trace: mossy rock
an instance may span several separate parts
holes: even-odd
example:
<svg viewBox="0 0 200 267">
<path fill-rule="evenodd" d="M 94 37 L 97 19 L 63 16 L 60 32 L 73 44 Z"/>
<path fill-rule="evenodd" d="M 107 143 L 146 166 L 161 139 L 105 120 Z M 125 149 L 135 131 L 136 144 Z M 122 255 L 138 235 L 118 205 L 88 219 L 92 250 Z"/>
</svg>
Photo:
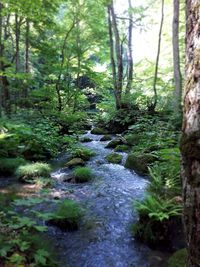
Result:
<svg viewBox="0 0 200 267">
<path fill-rule="evenodd" d="M 109 142 L 106 146 L 106 148 L 115 148 L 119 145 L 122 145 L 123 143 L 124 142 L 120 139 L 118 138 L 116 139 L 115 139 Z"/>
<path fill-rule="evenodd" d="M 43 178 L 48 177 L 50 177 L 51 169 L 50 165 L 46 163 L 36 162 L 37 163 L 27 164 L 23 166 L 18 167 L 18 168 L 16 171 L 16 175 L 20 181 L 25 182 L 33 182 L 35 179 L 43 177 Z"/>
<path fill-rule="evenodd" d="M 186 249 L 182 249 L 177 251 L 169 258 L 168 262 L 167 267 L 187 267 L 187 251 Z"/>
<path fill-rule="evenodd" d="M 126 141 L 129 146 L 133 146 L 137 144 L 138 144 L 140 138 L 139 134 L 134 134 L 128 133 L 130 134 L 126 134 L 124 137 Z"/>
<path fill-rule="evenodd" d="M 71 168 L 73 168 L 79 166 L 84 166 L 85 165 L 85 161 L 83 159 L 79 158 L 75 158 L 71 159 L 68 163 L 67 161 L 66 167 Z"/>
<path fill-rule="evenodd" d="M 86 167 L 77 167 L 74 171 L 73 175 L 75 180 L 75 182 L 80 183 L 84 183 L 90 181 L 92 178 L 92 172 L 90 168 Z"/>
<path fill-rule="evenodd" d="M 125 152 L 129 151 L 130 147 L 127 145 L 118 145 L 115 149 L 116 152 Z"/>
<path fill-rule="evenodd" d="M 24 165 L 26 164 L 26 160 L 22 158 L 0 158 L 0 171 L 1 175 L 10 175 L 14 174 L 17 169 L 20 165 Z"/>
<path fill-rule="evenodd" d="M 129 154 L 125 163 L 125 167 L 133 170 L 140 175 L 147 175 L 148 173 L 148 166 L 150 165 L 158 159 L 153 155 L 151 154 L 140 154 L 140 155 L 132 153 L 133 154 Z"/>
<path fill-rule="evenodd" d="M 65 231 L 72 231 L 77 230 L 81 219 L 83 215 L 83 211 L 80 206 L 79 204 L 72 200 L 64 200 L 63 202 L 59 204 L 59 206 L 52 217 L 48 222 L 49 223 L 58 227 L 62 230 Z"/>
<path fill-rule="evenodd" d="M 122 161 L 123 156 L 119 154 L 115 153 L 112 153 L 108 155 L 107 154 L 106 159 L 107 161 L 114 164 L 120 164 Z"/>
<path fill-rule="evenodd" d="M 84 137 L 80 139 L 80 142 L 84 143 L 91 142 L 94 140 L 88 137 Z"/>
<path fill-rule="evenodd" d="M 80 158 L 84 161 L 87 161 L 92 157 L 96 155 L 97 154 L 93 151 L 84 147 L 79 147 L 81 148 L 77 148 L 73 151 L 72 156 L 72 158 Z"/>
<path fill-rule="evenodd" d="M 105 135 L 99 140 L 102 141 L 108 141 L 112 140 L 111 136 L 109 135 Z"/>
<path fill-rule="evenodd" d="M 97 135 L 104 135 L 108 133 L 108 131 L 104 129 L 99 127 L 96 127 L 92 129 L 91 133 Z"/>
</svg>

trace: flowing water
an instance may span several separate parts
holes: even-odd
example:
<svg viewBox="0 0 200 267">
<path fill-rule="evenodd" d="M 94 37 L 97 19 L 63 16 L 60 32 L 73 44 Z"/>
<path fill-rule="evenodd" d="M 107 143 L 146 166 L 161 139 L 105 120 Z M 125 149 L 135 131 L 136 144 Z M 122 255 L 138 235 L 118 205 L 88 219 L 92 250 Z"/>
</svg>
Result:
<svg viewBox="0 0 200 267">
<path fill-rule="evenodd" d="M 63 178 L 69 171 L 65 169 L 59 169 L 51 175 L 56 181 L 56 189 L 62 197 L 70 197 L 81 203 L 85 208 L 86 214 L 79 230 L 74 232 L 63 232 L 55 227 L 49 227 L 49 234 L 55 243 L 59 254 L 62 267 L 148 267 L 147 261 L 149 251 L 147 247 L 137 242 L 131 234 L 130 227 L 132 223 L 137 221 L 137 213 L 132 209 L 134 199 L 139 199 L 143 198 L 148 181 L 118 164 L 110 164 L 105 160 L 105 156 L 112 152 L 111 148 L 106 150 L 105 145 L 109 142 L 103 142 L 99 141 L 102 136 L 93 135 L 89 132 L 84 136 L 89 137 L 94 141 L 82 144 L 87 147 L 94 150 L 97 154 L 87 164 L 93 171 L 95 177 L 91 182 L 83 184 L 74 184 L 63 182 Z M 127 153 L 119 153 L 123 155 L 123 162 L 126 160 Z"/>
</svg>

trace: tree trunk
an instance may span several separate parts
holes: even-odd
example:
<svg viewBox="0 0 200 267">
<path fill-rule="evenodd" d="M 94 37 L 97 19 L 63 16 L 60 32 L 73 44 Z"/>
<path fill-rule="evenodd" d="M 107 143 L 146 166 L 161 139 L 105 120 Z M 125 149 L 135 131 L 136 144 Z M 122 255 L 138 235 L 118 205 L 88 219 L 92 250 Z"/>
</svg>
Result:
<svg viewBox="0 0 200 267">
<path fill-rule="evenodd" d="M 3 31 L 3 23 L 2 12 L 3 6 L 1 2 L 0 3 L 0 72 L 4 71 L 3 70 L 3 63 L 2 59 L 3 55 L 3 37 L 2 39 Z M 2 86 L 3 88 L 2 79 L 2 74 L 0 74 L 0 83 L 1 81 L 0 86 L 1 84 L 0 89 L 0 118 L 2 115 L 2 110 L 3 98 L 2 100 L 3 95 L 2 88 L 3 90 Z"/>
<path fill-rule="evenodd" d="M 199 151 L 200 145 L 200 71 L 200 23 L 199 25 L 200 17 L 200 11 L 199 0 L 187 0 L 186 5 L 187 13 L 186 11 L 187 21 L 186 38 L 187 42 L 186 47 L 186 80 L 184 98 L 183 130 L 181 143 L 182 161 L 183 196 L 184 202 L 184 213 L 183 213 L 186 236 L 188 251 L 188 267 L 200 267 L 200 155 Z"/>
<path fill-rule="evenodd" d="M 122 88 L 123 86 L 123 62 L 122 51 L 121 46 L 119 33 L 117 24 L 115 12 L 114 13 L 113 1 L 111 1 L 111 3 L 108 7 L 110 20 L 112 31 L 111 30 L 112 34 L 111 37 L 114 37 L 115 42 L 114 42 L 110 39 L 111 44 L 109 45 L 113 46 L 112 48 L 115 53 L 116 57 L 116 61 L 115 65 L 117 66 L 116 79 L 116 85 L 114 81 L 114 89 L 116 104 L 116 109 L 120 109 L 121 107 Z M 109 30 L 109 35 L 110 33 L 110 28 Z M 115 49 L 114 49 L 114 43 L 115 45 Z"/>
<path fill-rule="evenodd" d="M 30 24 L 29 19 L 26 19 L 26 30 L 25 45 L 26 46 L 25 53 L 25 72 L 28 73 L 29 73 L 29 49 L 30 43 L 29 39 L 30 29 Z"/>
<path fill-rule="evenodd" d="M 20 36 L 20 25 L 19 18 L 17 14 L 15 14 L 15 38 L 16 54 L 15 60 L 16 68 L 16 73 L 18 73 L 20 69 L 20 50 L 19 46 Z"/>
<path fill-rule="evenodd" d="M 180 67 L 180 63 L 179 44 L 179 8 L 180 4 L 179 0 L 174 0 L 174 7 L 173 26 L 173 34 L 172 38 L 173 42 L 173 55 L 174 75 L 175 88 L 174 95 L 174 107 L 177 112 L 180 111 L 182 94 L 182 79 Z"/>
<path fill-rule="evenodd" d="M 164 19 L 164 0 L 162 0 L 161 9 L 161 19 L 159 32 L 158 41 L 158 47 L 156 59 L 155 70 L 153 85 L 154 99 L 153 103 L 149 106 L 150 111 L 153 112 L 154 112 L 157 104 L 157 87 L 156 89 L 158 74 L 158 70 L 160 54 L 161 47 L 162 31 Z"/>
<path fill-rule="evenodd" d="M 117 77 L 116 68 L 114 48 L 113 36 L 112 25 L 111 18 L 110 9 L 108 6 L 108 18 L 109 34 L 110 50 L 110 55 L 112 70 L 113 81 L 115 97 L 116 101 L 116 106 L 120 105 L 119 104 L 117 100 L 117 97 L 115 89 L 117 86 Z"/>
<path fill-rule="evenodd" d="M 63 41 L 63 43 L 61 51 L 61 60 L 60 69 L 56 83 L 55 88 L 56 86 L 56 90 L 58 101 L 58 106 L 57 108 L 59 112 L 62 111 L 63 106 L 61 94 L 60 89 L 61 78 L 62 74 L 65 61 L 65 51 L 67 43 L 68 38 L 75 25 L 75 22 L 73 21 L 72 25 L 68 31 L 67 32 Z"/>
<path fill-rule="evenodd" d="M 128 96 L 132 87 L 133 73 L 133 63 L 132 46 L 132 41 L 133 23 L 132 8 L 131 0 L 128 0 L 129 6 L 129 19 L 128 36 L 128 65 L 127 80 L 126 93 L 125 91 L 126 96 Z"/>
<path fill-rule="evenodd" d="M 0 73 L 0 95 L 1 115 L 3 107 L 5 111 L 9 116 L 10 112 L 10 100 L 9 83 L 7 77 L 5 74 L 6 68 L 9 66 L 6 66 L 3 60 L 4 55 L 4 51 L 3 32 L 3 17 L 2 13 L 3 9 L 3 5 L 4 4 L 0 3 Z"/>
</svg>

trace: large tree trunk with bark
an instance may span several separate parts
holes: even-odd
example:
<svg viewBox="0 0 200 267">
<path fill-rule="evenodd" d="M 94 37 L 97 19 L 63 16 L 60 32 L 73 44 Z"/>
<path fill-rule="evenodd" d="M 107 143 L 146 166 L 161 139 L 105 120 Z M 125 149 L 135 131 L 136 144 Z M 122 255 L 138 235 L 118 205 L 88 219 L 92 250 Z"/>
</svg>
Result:
<svg viewBox="0 0 200 267">
<path fill-rule="evenodd" d="M 173 25 L 172 30 L 173 34 L 172 38 L 173 42 L 173 55 L 174 75 L 175 88 L 174 95 L 174 107 L 177 112 L 180 111 L 182 94 L 182 79 L 180 67 L 180 63 L 179 44 L 179 12 L 180 4 L 179 0 L 174 0 L 174 8 Z"/>
<path fill-rule="evenodd" d="M 200 7 L 199 0 L 186 0 L 187 16 L 187 23 L 186 38 L 187 42 L 186 51 L 186 80 L 184 98 L 183 131 L 181 144 L 182 158 L 182 168 L 184 211 L 183 215 L 185 228 L 188 251 L 188 267 L 200 267 L 200 22 Z"/>
</svg>

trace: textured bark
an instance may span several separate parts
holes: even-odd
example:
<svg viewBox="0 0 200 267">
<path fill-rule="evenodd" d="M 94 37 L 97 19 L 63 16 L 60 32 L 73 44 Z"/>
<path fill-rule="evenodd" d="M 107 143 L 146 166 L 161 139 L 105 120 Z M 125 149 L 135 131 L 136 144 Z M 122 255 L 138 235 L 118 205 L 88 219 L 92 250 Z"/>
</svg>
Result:
<svg viewBox="0 0 200 267">
<path fill-rule="evenodd" d="M 174 95 L 174 107 L 176 111 L 179 111 L 180 110 L 182 94 L 182 79 L 180 67 L 180 62 L 179 43 L 179 10 L 180 4 L 179 0 L 174 0 L 174 6 L 173 25 L 172 29 L 173 33 L 172 37 L 173 43 L 173 55 L 174 75 L 175 88 Z"/>
<path fill-rule="evenodd" d="M 57 95 L 58 100 L 58 104 L 57 108 L 59 112 L 61 111 L 63 106 L 61 94 L 60 89 L 61 78 L 62 74 L 65 61 L 65 52 L 67 44 L 67 41 L 69 36 L 75 25 L 75 23 L 73 22 L 71 27 L 70 28 L 67 32 L 65 36 L 61 50 L 61 57 L 60 72 L 59 72 L 55 87 Z"/>
<path fill-rule="evenodd" d="M 1 2 L 0 3 L 0 72 L 2 72 L 3 67 L 3 63 L 2 59 L 3 55 L 3 47 L 2 38 L 3 32 L 2 28 L 3 30 L 3 25 L 2 12 L 3 6 Z M 0 89 L 0 118 L 2 115 L 2 103 L 3 105 L 2 100 L 3 95 L 2 88 L 2 76 L 0 73 L 0 86 L 1 84 Z"/>
<path fill-rule="evenodd" d="M 110 46 L 113 45 L 114 52 L 115 54 L 116 62 L 115 64 L 117 68 L 116 75 L 116 85 L 114 82 L 114 89 L 116 104 L 116 109 L 120 109 L 121 107 L 122 88 L 123 86 L 123 65 L 122 48 L 120 40 L 119 32 L 117 24 L 115 12 L 114 11 L 113 2 L 112 0 L 110 4 L 108 7 L 110 20 L 112 31 L 112 37 L 114 38 L 114 42 L 110 40 Z"/>
<path fill-rule="evenodd" d="M 3 26 L 4 28 L 3 21 L 3 17 L 2 12 L 4 7 L 2 3 L 0 3 L 0 73 L 1 71 L 0 78 L 0 97 L 1 113 L 2 111 L 3 107 L 5 111 L 9 116 L 10 112 L 10 95 L 9 86 L 9 82 L 6 75 L 4 74 L 8 65 L 5 65 L 5 62 L 3 61 L 4 53 L 4 49 L 3 30 Z M 5 35 L 4 37 L 6 37 Z M 6 25 L 7 27 L 7 24 Z"/>
<path fill-rule="evenodd" d="M 133 62 L 132 47 L 133 23 L 132 8 L 131 0 L 128 0 L 129 6 L 129 19 L 128 36 L 128 56 L 127 54 L 128 60 L 128 64 L 127 81 L 126 92 L 124 93 L 128 96 L 132 87 L 133 73 Z"/>
<path fill-rule="evenodd" d="M 158 70 L 160 54 L 161 47 L 162 31 L 164 19 L 164 0 L 162 0 L 161 9 L 161 19 L 159 32 L 158 39 L 158 47 L 156 59 L 155 70 L 153 85 L 154 99 L 154 100 L 150 107 L 149 107 L 151 112 L 154 112 L 157 104 L 157 90 L 156 86 L 157 84 Z"/>
<path fill-rule="evenodd" d="M 25 45 L 26 46 L 25 53 L 25 72 L 28 73 L 29 73 L 29 50 L 30 42 L 29 38 L 30 30 L 30 23 L 28 19 L 26 19 L 26 30 Z"/>
<path fill-rule="evenodd" d="M 200 84 L 200 8 L 199 0 L 187 0 L 186 2 L 187 13 L 186 11 L 187 18 L 186 41 L 187 39 L 186 50 L 186 80 L 184 96 L 183 132 L 181 144 L 182 158 L 182 171 L 183 187 L 184 209 L 184 221 L 188 251 L 188 267 L 200 267 L 200 151 Z"/>
<path fill-rule="evenodd" d="M 20 36 L 20 20 L 17 14 L 15 14 L 15 38 L 16 54 L 15 60 L 16 68 L 16 73 L 18 73 L 20 68 L 20 50 L 19 46 Z"/>
<path fill-rule="evenodd" d="M 114 88 L 118 87 L 117 86 L 117 79 L 116 66 L 114 54 L 114 47 L 113 36 L 112 25 L 111 18 L 110 9 L 108 6 L 108 18 L 109 34 L 110 50 L 110 56 L 112 69 L 113 81 Z"/>
</svg>

